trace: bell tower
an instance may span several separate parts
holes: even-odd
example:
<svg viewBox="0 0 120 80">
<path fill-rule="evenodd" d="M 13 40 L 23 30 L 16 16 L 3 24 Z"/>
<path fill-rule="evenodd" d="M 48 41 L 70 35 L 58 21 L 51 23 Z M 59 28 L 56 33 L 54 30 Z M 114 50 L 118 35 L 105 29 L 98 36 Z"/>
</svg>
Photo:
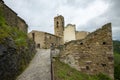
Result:
<svg viewBox="0 0 120 80">
<path fill-rule="evenodd" d="M 54 33 L 55 35 L 63 38 L 64 34 L 63 36 L 64 32 L 64 17 L 61 15 L 57 15 L 59 16 L 54 17 Z"/>
</svg>

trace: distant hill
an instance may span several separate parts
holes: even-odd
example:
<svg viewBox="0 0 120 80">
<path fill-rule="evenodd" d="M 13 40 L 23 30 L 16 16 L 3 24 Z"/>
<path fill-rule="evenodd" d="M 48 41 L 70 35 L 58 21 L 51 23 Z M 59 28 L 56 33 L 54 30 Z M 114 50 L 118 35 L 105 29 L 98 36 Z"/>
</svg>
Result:
<svg viewBox="0 0 120 80">
<path fill-rule="evenodd" d="M 120 55 L 120 41 L 114 40 L 113 43 L 114 53 L 119 53 Z"/>
<path fill-rule="evenodd" d="M 120 65 L 120 41 L 116 41 L 118 40 L 114 41 L 113 41 L 114 55 L 114 72 L 115 80 L 120 80 L 120 75 L 119 77 L 120 73 L 120 67 L 119 69 Z"/>
</svg>

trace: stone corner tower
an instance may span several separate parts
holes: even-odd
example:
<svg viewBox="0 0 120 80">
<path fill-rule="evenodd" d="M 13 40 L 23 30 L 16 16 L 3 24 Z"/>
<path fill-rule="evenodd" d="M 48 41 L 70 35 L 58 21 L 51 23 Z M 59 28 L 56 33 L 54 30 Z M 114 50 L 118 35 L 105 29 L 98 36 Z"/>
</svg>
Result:
<svg viewBox="0 0 120 80">
<path fill-rule="evenodd" d="M 57 15 L 59 16 L 54 17 L 54 33 L 55 35 L 61 37 L 62 39 L 64 35 L 63 31 L 64 33 L 64 17 L 61 15 Z"/>
</svg>

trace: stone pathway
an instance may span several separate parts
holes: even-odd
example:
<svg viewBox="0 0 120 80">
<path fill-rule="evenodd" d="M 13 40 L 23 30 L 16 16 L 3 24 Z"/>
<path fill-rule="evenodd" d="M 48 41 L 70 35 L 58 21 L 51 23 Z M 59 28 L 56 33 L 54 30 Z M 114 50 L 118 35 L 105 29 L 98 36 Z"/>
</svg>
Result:
<svg viewBox="0 0 120 80">
<path fill-rule="evenodd" d="M 45 50 L 47 49 L 41 49 L 39 50 L 38 50 L 35 56 L 31 62 L 29 66 L 16 80 L 51 80 L 51 76 L 50 67 L 51 66 L 50 63 L 50 50 L 49 49 Z"/>
</svg>

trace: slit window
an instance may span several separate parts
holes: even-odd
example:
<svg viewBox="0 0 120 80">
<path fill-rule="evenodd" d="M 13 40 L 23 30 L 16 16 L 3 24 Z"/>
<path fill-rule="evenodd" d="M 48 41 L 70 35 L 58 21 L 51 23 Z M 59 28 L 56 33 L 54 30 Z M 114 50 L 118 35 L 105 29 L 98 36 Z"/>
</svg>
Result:
<svg viewBox="0 0 120 80">
<path fill-rule="evenodd" d="M 58 29 L 59 22 L 57 20 L 57 27 Z"/>
</svg>

